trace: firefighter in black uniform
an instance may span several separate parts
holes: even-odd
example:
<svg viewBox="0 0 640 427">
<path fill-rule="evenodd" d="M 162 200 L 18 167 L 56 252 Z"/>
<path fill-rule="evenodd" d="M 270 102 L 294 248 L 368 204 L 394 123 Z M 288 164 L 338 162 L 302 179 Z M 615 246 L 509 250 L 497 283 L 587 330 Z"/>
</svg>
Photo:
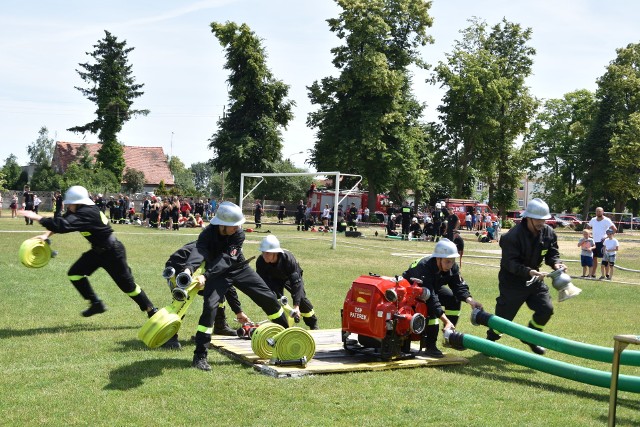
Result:
<svg viewBox="0 0 640 427">
<path fill-rule="evenodd" d="M 432 255 L 415 261 L 402 275 L 405 279 L 418 278 L 427 286 L 433 289 L 438 297 L 440 304 L 445 307 L 445 315 L 455 327 L 459 318 L 461 310 L 461 302 L 465 302 L 474 308 L 482 308 L 482 304 L 474 300 L 470 293 L 468 285 L 461 276 L 458 266 L 455 261 L 458 255 L 457 249 L 454 243 L 443 237 L 435 246 Z M 442 353 L 437 347 L 438 326 L 437 313 L 428 313 L 428 323 L 420 346 L 426 348 L 425 354 L 432 357 L 439 358 L 443 357 Z"/>
<path fill-rule="evenodd" d="M 402 234 L 404 239 L 408 239 L 408 235 L 410 232 L 411 220 L 413 216 L 413 210 L 407 201 L 404 201 L 401 209 L 402 227 Z"/>
<path fill-rule="evenodd" d="M 259 199 L 255 199 L 254 213 L 255 229 L 261 228 L 262 224 L 261 223 L 261 218 L 264 211 L 263 205 L 261 204 Z"/>
<path fill-rule="evenodd" d="M 24 211 L 34 211 L 34 203 L 35 197 L 34 193 L 30 191 L 29 185 L 25 185 L 24 188 L 23 197 Z M 26 225 L 33 225 L 33 220 L 29 216 L 25 216 L 25 221 Z"/>
<path fill-rule="evenodd" d="M 45 218 L 30 211 L 22 211 L 22 215 L 37 221 L 49 231 L 39 237 L 45 240 L 55 233 L 61 234 L 78 231 L 91 243 L 91 249 L 83 254 L 69 269 L 68 276 L 72 284 L 84 298 L 90 302 L 89 308 L 83 311 L 82 316 L 87 317 L 107 311 L 105 304 L 97 297 L 87 278 L 100 267 L 104 268 L 120 289 L 136 302 L 142 311 L 146 311 L 149 317 L 155 313 L 156 309 L 143 290 L 135 282 L 130 268 L 127 264 L 125 246 L 115 238 L 108 220 L 89 197 L 87 190 L 81 186 L 72 186 L 66 192 L 64 201 L 67 211 L 62 217 L 50 218 Z"/>
<path fill-rule="evenodd" d="M 350 231 L 357 231 L 357 225 L 358 209 L 353 201 L 350 208 L 348 212 L 348 226 L 350 227 Z"/>
<path fill-rule="evenodd" d="M 191 252 L 186 262 L 185 272 L 191 274 L 205 261 L 205 274 L 197 276 L 199 287 L 204 289 L 202 295 L 204 299 L 203 310 L 199 320 L 195 339 L 196 343 L 192 367 L 210 372 L 211 368 L 207 360 L 207 352 L 219 304 L 230 287 L 234 285 L 248 296 L 264 310 L 270 320 L 288 328 L 288 321 L 283 309 L 274 294 L 255 271 L 248 266 L 242 253 L 242 245 L 245 239 L 245 235 L 240 226 L 244 223 L 245 219 L 240 207 L 230 202 L 222 202 L 210 224 L 200 233 L 195 248 Z"/>
<path fill-rule="evenodd" d="M 284 296 L 284 289 L 288 290 L 291 294 L 292 298 L 292 305 L 294 313 L 289 314 L 297 320 L 301 317 L 306 325 L 313 330 L 319 329 L 318 325 L 318 321 L 310 301 L 306 296 L 303 279 L 303 271 L 292 253 L 281 248 L 280 243 L 276 236 L 270 235 L 263 239 L 260 246 L 260 250 L 263 254 L 256 260 L 256 271 L 278 298 Z"/>
<path fill-rule="evenodd" d="M 302 227 L 303 231 L 304 230 L 305 210 L 306 209 L 303 200 L 300 200 L 299 203 L 296 208 L 295 221 L 295 222 L 297 226 L 297 230 L 300 231 Z"/>
<path fill-rule="evenodd" d="M 230 327 L 226 320 L 226 303 L 228 302 L 231 309 L 236 315 L 237 321 L 241 324 L 251 321 L 242 310 L 240 301 L 235 287 L 231 286 L 219 303 L 214 321 L 213 332 L 214 335 L 232 336 L 237 336 L 236 330 Z M 183 271 L 186 266 L 186 262 L 198 242 L 194 241 L 186 244 L 172 254 L 165 264 L 165 272 L 171 269 L 172 275 L 166 276 L 170 284 L 171 290 L 175 285 L 175 272 Z M 163 345 L 164 348 L 177 349 L 181 347 L 176 335 Z"/>
<path fill-rule="evenodd" d="M 549 290 L 543 279 L 546 274 L 538 270 L 543 261 L 554 270 L 567 268 L 559 260 L 560 256 L 555 231 L 549 226 L 545 224 L 545 220 L 551 217 L 548 205 L 539 198 L 534 198 L 528 204 L 522 215 L 522 221 L 500 238 L 499 243 L 502 249 L 502 255 L 498 279 L 500 293 L 496 300 L 495 314 L 510 321 L 514 319 L 521 306 L 526 303 L 534 312 L 528 326 L 541 332 L 553 314 L 553 307 Z M 535 353 L 541 355 L 546 352 L 546 348 L 522 341 Z M 500 334 L 490 328 L 487 332 L 487 339 L 494 341 L 500 339 Z"/>
<path fill-rule="evenodd" d="M 460 222 L 458 217 L 455 212 L 453 207 L 448 207 L 448 214 L 446 217 L 447 221 L 446 232 L 446 238 L 453 241 L 454 237 L 454 231 L 459 229 Z"/>
</svg>

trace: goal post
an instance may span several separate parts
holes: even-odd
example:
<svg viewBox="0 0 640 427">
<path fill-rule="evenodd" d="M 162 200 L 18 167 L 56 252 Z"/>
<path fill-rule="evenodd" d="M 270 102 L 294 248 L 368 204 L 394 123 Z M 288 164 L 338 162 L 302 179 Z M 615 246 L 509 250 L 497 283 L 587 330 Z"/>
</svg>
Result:
<svg viewBox="0 0 640 427">
<path fill-rule="evenodd" d="M 280 173 L 241 173 L 239 201 L 239 205 L 242 210 L 244 200 L 264 181 L 266 177 L 308 176 L 331 176 L 335 177 L 335 191 L 333 211 L 333 224 L 332 243 L 331 248 L 335 249 L 337 245 L 337 213 L 339 204 L 350 194 L 354 192 L 356 188 L 362 181 L 362 175 L 342 173 L 338 171 L 330 172 L 302 172 Z M 358 181 L 350 188 L 342 198 L 340 198 L 340 179 L 345 176 L 358 177 Z M 256 178 L 260 178 L 259 182 L 244 195 L 244 183 L 245 177 Z"/>
</svg>

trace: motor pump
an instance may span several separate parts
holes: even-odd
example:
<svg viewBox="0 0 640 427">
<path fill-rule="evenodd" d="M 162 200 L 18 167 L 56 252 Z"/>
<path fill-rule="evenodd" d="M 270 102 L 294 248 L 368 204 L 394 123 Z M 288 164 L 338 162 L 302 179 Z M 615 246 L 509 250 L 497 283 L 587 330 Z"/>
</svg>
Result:
<svg viewBox="0 0 640 427">
<path fill-rule="evenodd" d="M 384 360 L 411 358 L 416 355 L 410 351 L 411 341 L 420 341 L 420 335 L 426 327 L 427 307 L 426 302 L 430 296 L 429 290 L 398 276 L 394 277 L 383 277 L 370 273 L 354 280 L 346 296 L 342 312 L 342 339 L 345 350 L 372 353 Z M 349 339 L 350 334 L 357 334 L 357 340 Z"/>
</svg>

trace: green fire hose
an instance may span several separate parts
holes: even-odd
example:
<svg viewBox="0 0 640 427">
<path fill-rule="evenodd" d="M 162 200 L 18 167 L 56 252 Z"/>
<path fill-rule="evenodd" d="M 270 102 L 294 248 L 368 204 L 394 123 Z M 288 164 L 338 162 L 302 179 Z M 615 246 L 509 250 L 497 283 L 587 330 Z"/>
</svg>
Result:
<svg viewBox="0 0 640 427">
<path fill-rule="evenodd" d="M 19 249 L 19 259 L 24 266 L 31 268 L 41 268 L 48 264 L 49 261 L 52 257 L 52 252 L 48 242 L 39 238 L 34 237 L 26 240 L 22 243 Z"/>
<path fill-rule="evenodd" d="M 609 363 L 613 362 L 613 349 L 611 348 L 593 345 L 570 340 L 551 335 L 520 325 L 484 311 L 474 309 L 471 316 L 471 322 L 475 325 L 483 325 L 527 342 L 545 347 L 562 353 L 587 359 Z M 640 351 L 628 350 L 621 353 L 620 363 L 624 365 L 633 366 L 640 366 Z"/>
<path fill-rule="evenodd" d="M 270 359 L 273 353 L 273 347 L 268 344 L 267 340 L 272 337 L 285 330 L 284 326 L 269 322 L 260 325 L 253 333 L 251 337 L 251 347 L 253 352 L 261 359 Z"/>
<path fill-rule="evenodd" d="M 611 382 L 611 373 L 578 366 L 533 354 L 496 343 L 479 337 L 450 330 L 445 330 L 445 339 L 453 346 L 457 348 L 462 347 L 475 350 L 487 355 L 492 356 L 540 371 L 568 379 L 609 389 Z M 618 390 L 640 393 L 640 377 L 620 375 L 618 382 Z"/>
</svg>

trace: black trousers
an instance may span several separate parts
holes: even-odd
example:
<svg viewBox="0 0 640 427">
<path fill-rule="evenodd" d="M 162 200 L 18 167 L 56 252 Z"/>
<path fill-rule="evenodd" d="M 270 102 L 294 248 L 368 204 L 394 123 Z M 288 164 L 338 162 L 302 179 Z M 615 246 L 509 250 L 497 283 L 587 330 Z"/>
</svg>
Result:
<svg viewBox="0 0 640 427">
<path fill-rule="evenodd" d="M 270 320 L 288 328 L 288 323 L 283 310 L 275 294 L 255 271 L 247 266 L 206 280 L 203 292 L 203 310 L 198 323 L 198 331 L 196 335 L 196 345 L 194 353 L 207 353 L 208 345 L 211 339 L 211 333 L 219 303 L 223 300 L 226 293 L 232 285 L 244 293 L 265 312 Z"/>
<path fill-rule="evenodd" d="M 547 324 L 553 314 L 553 307 L 549 288 L 541 280 L 528 286 L 516 285 L 508 285 L 500 283 L 499 287 L 500 293 L 496 300 L 496 305 L 495 314 L 509 321 L 513 320 L 521 307 L 525 303 L 530 309 L 534 311 L 532 318 L 536 325 L 543 326 Z"/>
<path fill-rule="evenodd" d="M 89 276 L 99 268 L 103 268 L 110 276 L 124 293 L 128 293 L 133 292 L 136 288 L 135 281 L 130 268 L 127 262 L 125 246 L 117 240 L 115 240 L 111 248 L 102 250 L 96 249 L 92 249 L 82 254 L 80 258 L 71 266 L 68 272 L 68 276 Z"/>
<path fill-rule="evenodd" d="M 455 327 L 457 324 L 462 304 L 455 296 L 452 290 L 447 286 L 442 286 L 436 290 L 440 302 L 445 311 L 445 313 Z M 423 335 L 424 335 L 426 343 L 436 343 L 439 331 L 439 325 L 434 323 L 436 318 L 435 313 L 428 313 L 428 324 Z"/>
</svg>

